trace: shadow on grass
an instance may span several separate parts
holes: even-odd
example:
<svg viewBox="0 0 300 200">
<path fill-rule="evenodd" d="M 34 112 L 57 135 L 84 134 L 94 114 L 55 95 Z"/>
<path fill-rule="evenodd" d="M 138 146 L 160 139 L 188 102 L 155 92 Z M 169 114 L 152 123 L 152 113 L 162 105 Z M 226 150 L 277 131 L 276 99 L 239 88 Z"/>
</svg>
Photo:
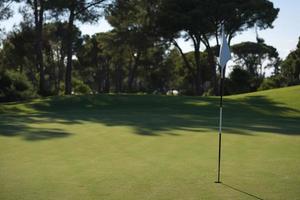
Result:
<svg viewBox="0 0 300 200">
<path fill-rule="evenodd" d="M 28 125 L 28 124 L 32 123 L 36 123 L 31 119 L 29 118 L 21 121 L 20 122 L 18 118 L 21 116 L 16 117 L 9 116 L 2 118 L 1 117 L 0 128 L 0 135 L 8 137 L 13 137 L 18 136 L 25 140 L 30 141 L 38 141 L 51 139 L 62 138 L 72 135 L 69 133 L 67 133 L 60 129 L 38 128 L 33 128 Z M 40 122 L 35 122 L 38 123 Z"/>
<path fill-rule="evenodd" d="M 134 133 L 145 136 L 158 136 L 163 134 L 178 135 L 171 132 L 177 130 L 198 133 L 210 131 L 217 132 L 218 126 L 218 98 L 208 97 L 169 97 L 165 96 L 105 95 L 93 96 L 58 97 L 38 102 L 33 102 L 24 104 L 25 108 L 31 111 L 26 111 L 17 104 L 11 104 L 1 107 L 0 136 L 20 136 L 27 140 L 31 141 L 56 138 L 61 138 L 72 135 L 57 129 L 40 129 L 32 128 L 28 125 L 39 123 L 54 123 L 71 125 L 89 122 L 101 123 L 107 126 L 129 126 L 135 129 Z M 254 135 L 250 132 L 261 132 L 290 135 L 300 135 L 300 111 L 287 107 L 286 105 L 275 102 L 263 96 L 252 96 L 241 99 L 234 99 L 226 98 L 224 104 L 224 131 L 231 134 Z M 293 113 L 293 115 L 288 115 L 288 113 Z"/>
<path fill-rule="evenodd" d="M 222 183 L 221 183 L 222 185 L 230 189 L 245 195 L 252 197 L 253 199 L 264 200 L 263 198 L 259 197 L 258 196 L 242 190 L 232 186 Z"/>
</svg>

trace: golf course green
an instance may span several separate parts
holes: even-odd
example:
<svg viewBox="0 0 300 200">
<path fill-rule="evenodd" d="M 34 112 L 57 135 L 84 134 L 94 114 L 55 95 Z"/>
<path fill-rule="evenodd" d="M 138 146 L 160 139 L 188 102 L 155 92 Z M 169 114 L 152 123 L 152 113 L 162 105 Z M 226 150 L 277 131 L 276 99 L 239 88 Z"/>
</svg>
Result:
<svg viewBox="0 0 300 200">
<path fill-rule="evenodd" d="M 272 199 L 285 200 L 300 199 L 300 86 L 225 97 L 224 102 L 224 130 L 222 148 L 221 178 L 222 184 L 215 184 L 217 173 L 219 97 L 209 97 L 163 96 L 147 95 L 98 95 L 45 98 L 26 102 L 0 104 L 0 199 L 7 200 L 78 200 L 102 199 L 115 200 L 152 200 L 247 199 Z"/>
</svg>

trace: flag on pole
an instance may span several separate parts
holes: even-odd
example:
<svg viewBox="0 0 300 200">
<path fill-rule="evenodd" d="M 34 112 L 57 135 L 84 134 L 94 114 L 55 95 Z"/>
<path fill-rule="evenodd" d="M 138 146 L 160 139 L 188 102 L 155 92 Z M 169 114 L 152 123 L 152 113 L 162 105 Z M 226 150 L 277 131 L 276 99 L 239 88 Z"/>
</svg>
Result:
<svg viewBox="0 0 300 200">
<path fill-rule="evenodd" d="M 225 36 L 224 25 L 222 25 L 222 34 L 220 50 L 219 55 L 218 61 L 220 66 L 221 66 L 222 77 L 223 79 L 223 75 L 224 69 L 227 63 L 231 58 L 231 54 L 229 46 L 227 42 L 227 40 Z"/>
<path fill-rule="evenodd" d="M 231 55 L 228 43 L 225 36 L 224 26 L 222 23 L 222 33 L 221 44 L 218 61 L 221 68 L 221 72 L 220 89 L 220 109 L 219 128 L 219 142 L 218 161 L 218 172 L 217 179 L 216 183 L 221 183 L 221 174 L 220 176 L 221 168 L 221 152 L 222 134 L 222 130 L 223 110 L 223 99 L 224 75 L 225 69 L 227 62 L 231 59 Z"/>
</svg>

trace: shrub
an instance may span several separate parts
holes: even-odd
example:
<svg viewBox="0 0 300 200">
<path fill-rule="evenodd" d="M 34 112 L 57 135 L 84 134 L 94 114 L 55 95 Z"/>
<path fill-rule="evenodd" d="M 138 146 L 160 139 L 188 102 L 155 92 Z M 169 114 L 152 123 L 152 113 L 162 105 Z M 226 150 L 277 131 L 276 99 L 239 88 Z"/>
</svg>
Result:
<svg viewBox="0 0 300 200">
<path fill-rule="evenodd" d="M 264 79 L 262 83 L 258 89 L 259 91 L 264 90 L 272 89 L 275 88 L 279 88 L 285 86 L 283 83 L 284 83 L 284 81 L 282 77 L 278 76 L 275 76 L 271 77 Z"/>
<path fill-rule="evenodd" d="M 251 77 L 248 71 L 245 70 L 238 67 L 235 67 L 231 73 L 230 73 L 229 77 L 230 78 L 225 80 L 225 94 L 232 94 L 245 93 L 251 91 Z"/>
<path fill-rule="evenodd" d="M 203 93 L 203 96 L 214 96 L 214 89 L 213 88 L 209 88 L 208 90 Z"/>
<path fill-rule="evenodd" d="M 18 72 L 10 71 L 1 71 L 0 74 L 0 101 L 3 102 L 17 101 L 29 99 L 36 97 L 36 91 L 34 90 L 32 85 L 25 75 Z"/>
<path fill-rule="evenodd" d="M 76 94 L 91 94 L 92 92 L 91 88 L 86 84 L 82 81 L 78 79 L 75 79 L 75 77 L 72 81 L 73 88 L 73 92 Z"/>
</svg>

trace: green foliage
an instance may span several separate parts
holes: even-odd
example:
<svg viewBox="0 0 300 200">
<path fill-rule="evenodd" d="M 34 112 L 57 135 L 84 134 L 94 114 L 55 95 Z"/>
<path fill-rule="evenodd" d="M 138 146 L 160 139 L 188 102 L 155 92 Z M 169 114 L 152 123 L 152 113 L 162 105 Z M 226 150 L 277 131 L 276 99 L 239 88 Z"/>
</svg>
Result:
<svg viewBox="0 0 300 200">
<path fill-rule="evenodd" d="M 17 70 L 26 74 L 30 74 L 32 78 L 37 71 L 35 68 L 35 56 L 33 52 L 35 51 L 35 42 L 34 38 L 35 36 L 33 27 L 29 26 L 25 24 L 20 24 L 20 26 L 9 33 L 6 38 L 3 42 L 3 46 L 1 50 L 2 56 L 1 63 L 4 69 Z"/>
<path fill-rule="evenodd" d="M 92 92 L 91 88 L 81 80 L 73 78 L 72 83 L 73 88 L 73 92 L 76 94 L 91 94 Z"/>
<path fill-rule="evenodd" d="M 261 42 L 257 43 L 253 42 L 242 42 L 244 43 L 237 44 L 232 46 L 232 51 L 235 56 L 235 62 L 241 66 L 245 69 L 253 76 L 258 76 L 263 74 L 263 63 L 267 61 L 269 62 L 268 66 L 276 65 L 277 60 L 279 56 L 278 52 L 277 52 L 276 48 L 273 47 L 269 45 L 267 45 Z"/>
<path fill-rule="evenodd" d="M 11 1 L 12 0 L 1 0 L 0 3 L 0 21 L 3 20 L 10 18 L 12 16 L 13 12 L 10 7 Z"/>
<path fill-rule="evenodd" d="M 195 53 L 194 58 L 195 67 L 191 67 L 189 63 L 187 62 L 184 53 L 182 57 L 185 62 L 185 67 L 189 70 L 192 75 L 195 91 L 198 94 L 202 94 L 205 82 L 203 77 L 204 71 L 200 64 L 201 61 L 199 52 L 200 48 L 200 44 L 204 44 L 207 49 L 208 54 L 207 58 L 210 65 L 211 71 L 210 81 L 214 90 L 216 87 L 216 66 L 212 49 L 211 40 L 215 40 L 218 45 L 219 43 L 218 39 L 220 23 L 225 22 L 225 28 L 229 42 L 230 42 L 237 32 L 242 32 L 255 26 L 255 25 L 262 29 L 270 28 L 278 15 L 279 9 L 274 8 L 273 3 L 267 0 L 246 1 L 240 0 L 221 1 L 217 0 L 194 0 L 190 1 L 174 0 L 163 0 L 159 6 L 158 13 L 154 20 L 157 26 L 157 32 L 163 37 L 173 42 L 174 45 L 180 50 L 180 46 L 175 41 L 176 38 L 183 37 L 187 40 L 192 41 Z"/>
<path fill-rule="evenodd" d="M 74 16 L 74 21 L 79 21 L 84 23 L 89 22 L 87 23 L 92 23 L 98 21 L 102 15 L 102 13 L 104 5 L 108 0 L 70 0 L 66 1 L 58 0 L 53 0 L 49 1 L 45 1 L 47 2 L 46 8 L 52 12 L 52 15 L 57 16 L 61 16 L 70 14 L 70 12 L 73 12 Z"/>
<path fill-rule="evenodd" d="M 110 32 L 106 33 L 100 33 L 96 34 L 91 37 L 85 37 L 83 45 L 79 49 L 76 54 L 78 58 L 78 66 L 75 66 L 78 71 L 81 78 L 83 80 L 89 85 L 92 90 L 101 93 L 105 92 L 109 92 L 109 86 L 111 72 L 114 71 L 110 68 L 114 68 L 116 63 L 112 60 L 113 54 L 115 59 L 119 61 L 119 59 L 123 55 L 118 55 L 115 48 L 116 48 L 113 42 L 114 38 L 114 34 Z"/>
<path fill-rule="evenodd" d="M 230 79 L 226 79 L 225 84 L 225 94 L 236 94 L 249 92 L 251 89 L 251 76 L 249 72 L 239 67 L 234 67 L 232 72 L 230 73 L 229 78 Z"/>
<path fill-rule="evenodd" d="M 3 20 L 9 19 L 13 14 L 13 12 L 11 8 L 10 7 L 11 1 L 9 0 L 1 0 L 0 3 L 0 23 Z M 0 29 L 0 42 L 2 38 L 4 34 L 3 34 L 5 30 L 1 28 Z"/>
<path fill-rule="evenodd" d="M 297 45 L 297 49 L 290 53 L 286 59 L 285 59 L 281 65 L 281 71 L 282 75 L 285 79 L 287 84 L 290 85 L 300 84 L 300 38 L 299 36 L 299 41 Z"/>
<path fill-rule="evenodd" d="M 212 88 L 209 88 L 205 93 L 204 91 L 203 96 L 214 96 L 214 92 Z"/>
<path fill-rule="evenodd" d="M 258 89 L 259 91 L 263 90 L 267 90 L 271 89 L 278 88 L 286 86 L 283 77 L 279 76 L 271 76 L 273 77 L 265 78 L 262 83 Z"/>
<path fill-rule="evenodd" d="M 255 91 L 260 87 L 271 87 L 269 79 L 263 83 L 264 78 L 264 74 L 263 69 L 268 67 L 269 68 L 274 67 L 274 73 L 279 74 L 278 66 L 280 62 L 279 55 L 276 49 L 270 45 L 266 45 L 262 39 L 258 38 L 258 42 L 244 42 L 232 46 L 232 51 L 234 55 L 237 66 L 230 75 L 230 79 L 228 89 L 228 93 L 231 94 Z"/>
<path fill-rule="evenodd" d="M 56 23 L 50 23 L 44 24 L 43 33 L 43 52 L 42 50 L 44 61 L 43 65 L 44 67 L 44 85 L 43 96 L 50 96 L 60 94 L 60 88 L 64 79 L 65 73 L 66 43 L 68 37 L 67 30 L 67 23 L 54 22 Z M 1 50 L 1 58 L 0 64 L 3 69 L 14 70 L 19 71 L 27 75 L 28 79 L 38 88 L 39 74 L 38 76 L 39 71 L 36 66 L 36 57 L 34 53 L 36 47 L 34 27 L 28 24 L 22 23 L 18 28 L 9 33 L 3 43 L 3 47 Z M 80 30 L 75 25 L 73 28 L 74 41 L 73 48 L 74 53 L 78 52 L 79 48 L 81 47 L 83 42 Z"/>
<path fill-rule="evenodd" d="M 164 66 L 164 56 L 166 55 L 166 51 L 169 46 L 169 43 L 162 43 L 161 38 L 154 33 L 155 28 L 153 27 L 152 20 L 155 16 L 153 13 L 157 6 L 156 1 L 134 0 L 125 1 L 123 0 L 116 0 L 107 8 L 106 18 L 110 24 L 115 28 L 112 32 L 115 40 L 112 43 L 114 53 L 112 57 L 117 63 L 116 71 L 120 71 L 120 67 L 122 64 L 123 78 L 127 84 L 123 87 L 128 92 L 144 91 L 151 92 L 155 90 L 160 90 L 167 85 L 163 83 L 167 79 L 168 71 L 165 76 L 162 76 L 168 67 Z M 115 80 L 119 80 L 116 82 L 121 82 L 120 76 L 116 76 Z M 117 48 L 115 48 L 117 42 L 119 44 Z M 116 61 L 114 57 L 119 57 Z"/>
<path fill-rule="evenodd" d="M 18 72 L 8 71 L 1 71 L 0 74 L 0 101 L 8 102 L 9 101 L 17 101 L 29 99 L 36 97 L 36 93 L 33 88 L 33 87 L 25 75 Z"/>
<path fill-rule="evenodd" d="M 211 41 L 216 39 L 215 43 L 219 44 L 218 38 L 220 25 L 224 20 L 226 33 L 229 43 L 236 33 L 244 31 L 255 26 L 261 29 L 272 28 L 273 21 L 277 18 L 279 9 L 274 8 L 273 3 L 268 0 L 245 1 L 241 0 L 191 0 L 187 1 L 177 0 L 117 0 L 113 1 L 107 0 L 13 0 L 13 2 L 22 2 L 24 20 L 21 25 L 8 34 L 0 54 L 0 68 L 23 72 L 43 96 L 60 94 L 61 87 L 65 86 L 65 94 L 71 94 L 72 88 L 72 76 L 84 81 L 93 92 L 105 93 L 114 92 L 153 92 L 164 93 L 168 90 L 175 89 L 184 94 L 212 94 L 216 94 L 217 82 L 217 76 L 215 59 L 217 47 L 211 46 Z M 114 29 L 106 33 L 99 33 L 89 37 L 82 37 L 80 30 L 74 25 L 78 22 L 85 23 L 93 23 L 100 19 L 103 14 Z M 258 57 L 264 58 L 277 53 L 274 49 L 268 47 L 266 52 L 266 46 L 253 53 L 252 48 L 246 54 L 256 61 Z M 181 38 L 192 41 L 194 51 L 187 53 L 183 53 L 181 48 L 175 40 Z M 251 91 L 260 84 L 261 76 L 251 77 Z M 3 0 L 0 4 L 0 12 L 2 7 L 11 1 Z M 175 47 L 178 51 L 174 55 L 170 53 Z M 89 90 L 85 87 L 81 87 L 85 94 Z M 254 62 L 254 66 L 246 68 L 257 68 L 258 64 Z M 200 53 L 200 47 L 207 49 Z M 259 44 L 263 47 L 263 39 Z M 254 56 L 250 54 L 258 54 Z"/>
</svg>

